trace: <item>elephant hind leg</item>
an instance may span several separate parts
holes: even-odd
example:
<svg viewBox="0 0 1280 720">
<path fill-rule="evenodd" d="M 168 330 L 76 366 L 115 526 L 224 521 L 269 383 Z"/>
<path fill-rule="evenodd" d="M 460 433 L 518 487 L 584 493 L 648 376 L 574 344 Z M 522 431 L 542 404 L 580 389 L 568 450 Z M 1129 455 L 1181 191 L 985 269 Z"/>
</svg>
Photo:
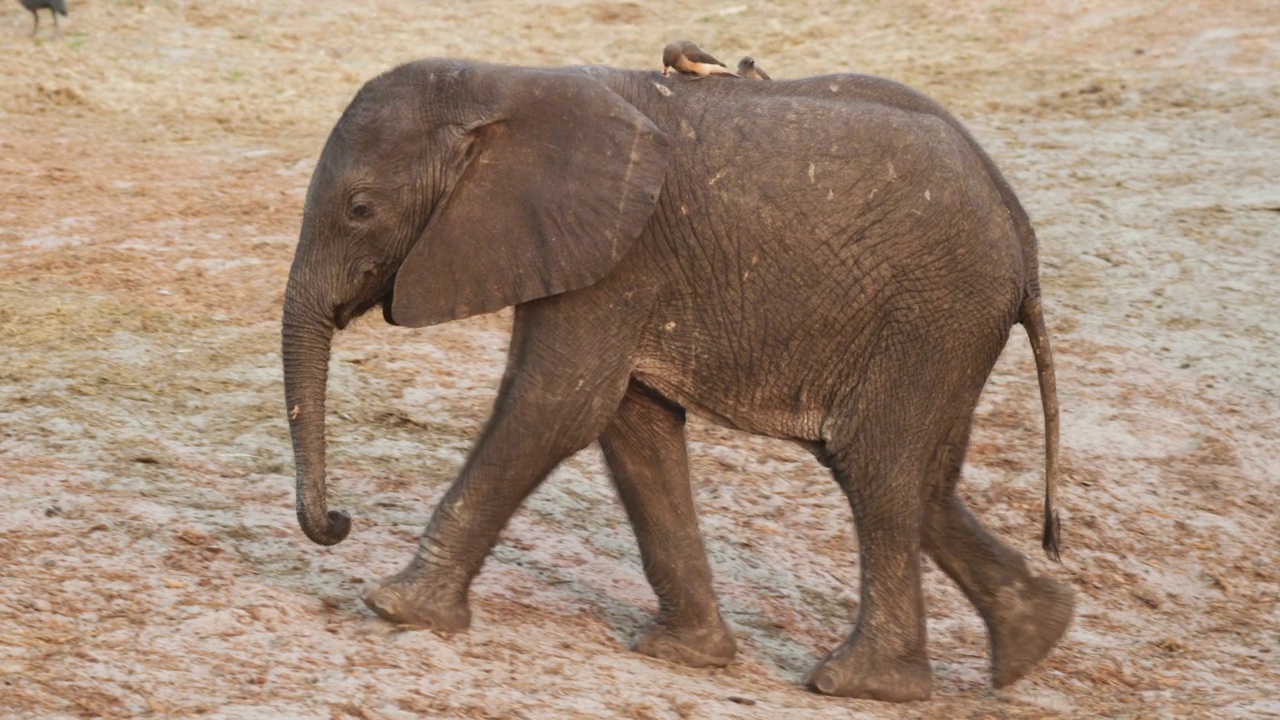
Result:
<svg viewBox="0 0 1280 720">
<path fill-rule="evenodd" d="M 1032 575 L 1023 556 L 986 530 L 970 512 L 954 490 L 959 479 L 971 421 L 967 416 L 955 429 L 952 442 L 947 444 L 938 457 L 944 468 L 944 481 L 927 507 L 924 531 L 924 548 L 935 561 L 957 584 L 983 617 L 989 631 L 993 685 L 1003 687 L 1019 679 L 1046 656 L 1066 631 L 1073 613 L 1073 599 L 1069 588 L 1046 576 Z"/>
<path fill-rule="evenodd" d="M 838 429 L 817 455 L 830 468 L 849 501 L 853 512 L 860 556 L 860 611 L 854 630 L 812 670 L 805 683 L 824 694 L 898 702 L 927 699 L 933 686 L 926 644 L 926 631 L 921 576 L 921 528 L 923 520 L 929 439 L 927 428 L 936 424 L 927 416 L 935 411 L 926 403 L 906 402 L 891 410 L 887 409 L 905 399 L 886 391 L 875 399 L 864 393 L 859 415 L 847 427 Z M 885 383 L 871 385 L 869 389 L 893 387 Z"/>
<path fill-rule="evenodd" d="M 711 581 L 711 573 L 698 527 L 688 472 L 684 411 L 634 381 L 599 441 L 618 492 L 640 546 L 645 573 L 659 600 L 658 615 L 635 642 L 635 649 L 644 654 L 693 666 L 723 666 L 732 661 L 736 651 L 734 638 L 720 615 Z"/>
<path fill-rule="evenodd" d="M 951 494 L 929 507 L 923 545 L 940 567 L 956 582 L 984 619 L 989 632 L 993 684 L 997 687 L 1007 686 L 1023 676 L 1050 652 L 1066 631 L 1073 615 L 1073 601 L 1070 589 L 1047 576 L 1031 574 L 1024 557 L 984 529 L 955 494 Z"/>
<path fill-rule="evenodd" d="M 833 415 L 824 429 L 826 439 L 817 455 L 832 471 L 847 496 L 853 512 L 860 553 L 860 610 L 855 630 L 810 673 L 808 684 L 822 693 L 900 702 L 926 699 L 933 683 L 927 650 L 921 567 L 926 525 L 931 521 L 931 498 L 951 492 L 948 463 L 952 457 L 962 458 L 969 423 L 986 375 L 974 372 L 973 349 L 962 345 L 924 348 L 906 342 L 891 344 L 868 365 L 842 415 Z M 985 362 L 994 363 L 1000 346 L 994 342 Z"/>
<path fill-rule="evenodd" d="M 840 458 L 833 458 L 830 465 L 853 507 L 860 554 L 860 610 L 855 628 L 842 644 L 828 654 L 811 672 L 805 683 L 824 694 L 898 702 L 926 699 L 931 694 L 932 679 L 927 650 L 920 563 L 921 497 L 919 491 L 920 473 L 907 464 L 886 472 L 855 472 Z"/>
</svg>

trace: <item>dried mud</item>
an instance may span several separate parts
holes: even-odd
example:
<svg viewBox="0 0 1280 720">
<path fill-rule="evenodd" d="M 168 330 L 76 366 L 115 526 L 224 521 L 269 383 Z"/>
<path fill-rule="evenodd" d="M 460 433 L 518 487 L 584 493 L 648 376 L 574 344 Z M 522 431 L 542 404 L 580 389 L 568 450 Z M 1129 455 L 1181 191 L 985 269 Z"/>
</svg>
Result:
<svg viewBox="0 0 1280 720">
<path fill-rule="evenodd" d="M 860 2 L 685 4 L 667 2 L 490 2 L 74 0 L 60 38 L 28 38 L 30 15 L 11 3 L 0 16 L 0 439 L 0 717 L 482 717 L 503 718 L 1280 717 L 1280 534 L 1276 469 L 1280 464 L 1280 10 L 1274 2 Z M 354 512 L 353 536 L 333 549 L 310 545 L 296 527 L 278 348 L 279 308 L 310 170 L 332 123 L 361 82 L 401 61 L 435 54 L 534 65 L 593 62 L 655 69 L 661 46 L 687 36 L 726 59 L 752 53 L 775 78 L 851 69 L 903 80 L 937 97 L 965 121 L 1011 179 L 1039 229 L 1048 320 L 1057 352 L 1063 419 L 1065 559 L 1060 567 L 1038 559 L 1041 429 L 1031 354 L 1016 330 L 980 407 L 963 490 L 986 523 L 1079 593 L 1078 618 L 1061 647 L 1035 672 L 1004 692 L 988 688 L 984 628 L 962 596 L 935 568 L 926 573 L 935 699 L 903 707 L 817 697 L 798 686 L 809 667 L 847 632 L 858 607 L 856 546 L 847 505 L 816 462 L 792 447 L 694 422 L 691 449 L 699 508 L 723 607 L 741 645 L 740 660 L 723 671 L 696 671 L 637 656 L 625 647 L 655 607 L 631 536 L 594 449 L 563 465 L 516 517 L 474 588 L 474 630 L 455 638 L 398 629 L 376 619 L 357 600 L 364 585 L 399 568 L 487 414 L 504 356 L 509 312 L 412 332 L 366 319 L 336 339 L 329 400 L 333 505 Z"/>
</svg>

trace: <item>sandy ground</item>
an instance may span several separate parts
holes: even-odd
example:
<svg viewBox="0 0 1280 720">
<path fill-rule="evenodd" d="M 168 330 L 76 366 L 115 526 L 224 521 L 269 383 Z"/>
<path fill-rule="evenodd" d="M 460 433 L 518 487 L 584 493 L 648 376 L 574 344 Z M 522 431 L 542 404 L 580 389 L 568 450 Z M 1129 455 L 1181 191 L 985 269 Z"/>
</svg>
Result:
<svg viewBox="0 0 1280 720">
<path fill-rule="evenodd" d="M 381 0 L 74 0 L 61 37 L 29 39 L 30 17 L 14 2 L 0 9 L 0 456 L 0 717 L 579 718 L 1280 717 L 1280 550 L 1276 469 L 1280 463 L 1280 8 L 1271 0 L 843 2 L 707 4 L 555 1 L 392 3 Z M 740 641 L 740 660 L 724 671 L 695 671 L 637 656 L 624 646 L 654 609 L 631 534 L 593 448 L 560 468 L 514 520 L 474 589 L 474 630 L 450 639 L 377 621 L 357 599 L 366 583 L 398 569 L 488 412 L 508 336 L 509 312 L 419 331 L 387 328 L 373 316 L 338 337 L 330 376 L 331 501 L 355 514 L 353 536 L 329 550 L 310 544 L 296 527 L 278 348 L 280 303 L 311 167 L 335 118 L 363 81 L 401 61 L 434 54 L 538 65 L 590 62 L 654 68 L 666 40 L 690 36 L 726 60 L 750 52 L 778 78 L 849 69 L 901 79 L 939 98 L 968 124 L 1012 180 L 1039 229 L 1048 317 L 1056 345 L 1064 427 L 1064 564 L 1052 567 L 1038 555 L 1041 431 L 1031 355 L 1017 330 L 984 396 L 963 488 L 987 523 L 1079 592 L 1079 617 L 1062 646 L 1035 672 L 1005 692 L 988 688 L 984 627 L 936 568 L 926 574 L 935 699 L 905 708 L 819 697 L 798 687 L 808 668 L 847 632 L 858 607 L 856 550 L 847 505 L 815 462 L 791 446 L 693 423 L 692 456 L 700 510 L 724 610 Z"/>
</svg>

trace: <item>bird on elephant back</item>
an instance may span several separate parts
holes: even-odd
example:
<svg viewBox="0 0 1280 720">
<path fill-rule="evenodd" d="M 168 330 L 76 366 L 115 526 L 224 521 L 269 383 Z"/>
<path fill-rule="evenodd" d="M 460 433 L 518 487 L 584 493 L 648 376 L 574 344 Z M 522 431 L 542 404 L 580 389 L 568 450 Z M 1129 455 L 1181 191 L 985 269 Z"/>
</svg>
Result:
<svg viewBox="0 0 1280 720">
<path fill-rule="evenodd" d="M 369 589 L 363 601 L 386 620 L 455 633 L 469 626 L 468 589 L 516 508 L 560 462 L 597 440 L 639 545 L 660 610 L 634 644 L 639 652 L 694 666 L 723 666 L 735 658 L 736 642 L 719 609 L 691 493 L 685 433 L 687 411 L 736 429 L 799 443 L 827 467 L 851 504 L 859 543 L 861 604 L 854 629 L 811 672 L 806 683 L 821 693 L 893 701 L 921 700 L 931 693 L 920 554 L 927 553 L 960 587 L 989 627 L 993 684 L 1008 686 L 1040 662 L 1064 634 L 1072 616 L 1072 593 L 981 526 L 956 493 L 976 404 L 1014 324 L 1025 326 L 1035 358 L 1046 430 L 1045 550 L 1059 551 L 1055 496 L 1058 419 L 1053 363 L 1042 310 L 1036 239 L 1027 215 L 993 162 L 958 121 L 931 99 L 888 79 L 840 74 L 772 82 L 715 81 L 598 66 L 534 69 L 433 58 L 403 65 L 366 83 L 338 120 L 315 166 L 285 297 L 282 328 L 286 405 L 296 462 L 297 517 L 307 537 L 325 546 L 345 539 L 350 516 L 326 505 L 325 416 L 327 366 L 333 334 L 376 306 L 391 325 L 421 327 L 515 306 L 508 360 L 491 415 L 461 470 L 435 509 L 406 568 Z"/>
</svg>

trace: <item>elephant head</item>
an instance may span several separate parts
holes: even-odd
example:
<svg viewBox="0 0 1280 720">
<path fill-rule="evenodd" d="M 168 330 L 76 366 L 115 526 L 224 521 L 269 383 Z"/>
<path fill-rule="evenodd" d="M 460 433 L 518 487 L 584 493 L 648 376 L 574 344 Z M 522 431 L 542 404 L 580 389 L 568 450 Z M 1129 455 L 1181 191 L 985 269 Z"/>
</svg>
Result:
<svg viewBox="0 0 1280 720">
<path fill-rule="evenodd" d="M 333 333 L 378 304 L 390 324 L 420 327 L 485 312 L 590 285 L 605 276 L 631 246 L 652 213 L 668 168 L 667 138 L 642 113 L 583 70 L 541 70 L 423 61 L 396 68 L 364 85 L 330 134 L 310 182 L 296 254 L 290 271 L 283 309 L 282 342 L 286 402 L 296 465 L 297 515 L 308 538 L 324 545 L 339 543 L 351 529 L 347 513 L 326 508 L 324 424 L 328 357 Z"/>
</svg>

